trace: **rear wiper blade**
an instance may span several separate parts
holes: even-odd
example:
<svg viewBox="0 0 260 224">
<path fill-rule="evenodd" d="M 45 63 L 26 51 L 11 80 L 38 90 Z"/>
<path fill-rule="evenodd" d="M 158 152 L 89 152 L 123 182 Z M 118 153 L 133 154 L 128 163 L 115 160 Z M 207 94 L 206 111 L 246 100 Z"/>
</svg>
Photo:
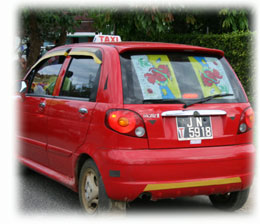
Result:
<svg viewBox="0 0 260 224">
<path fill-rule="evenodd" d="M 232 96 L 235 94 L 215 94 L 217 95 L 213 95 L 203 98 L 199 99 L 190 103 L 186 103 L 183 107 L 184 108 L 186 108 L 194 104 L 201 103 L 203 103 L 209 101 L 214 98 L 221 97 Z"/>
<path fill-rule="evenodd" d="M 143 100 L 144 105 L 146 103 L 171 103 L 175 104 L 180 103 L 180 104 L 184 104 L 186 103 L 182 100 L 178 99 L 145 99 L 147 100 Z"/>
</svg>

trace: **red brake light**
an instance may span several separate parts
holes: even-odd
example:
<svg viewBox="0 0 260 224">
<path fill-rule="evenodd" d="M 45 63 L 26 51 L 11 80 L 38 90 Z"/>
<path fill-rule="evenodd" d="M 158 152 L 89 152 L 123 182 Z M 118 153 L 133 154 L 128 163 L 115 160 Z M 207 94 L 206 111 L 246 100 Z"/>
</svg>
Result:
<svg viewBox="0 0 260 224">
<path fill-rule="evenodd" d="M 250 107 L 246 109 L 245 109 L 242 114 L 240 119 L 239 128 L 238 132 L 239 134 L 244 133 L 251 129 L 253 127 L 254 123 L 254 112 L 252 108 Z"/>
<path fill-rule="evenodd" d="M 116 109 L 111 109 L 113 110 L 108 110 L 106 114 L 106 118 L 105 122 L 107 126 L 111 129 L 120 133 L 136 137 L 146 137 L 146 133 L 143 119 L 136 113 L 132 111 L 128 110 Z"/>
</svg>

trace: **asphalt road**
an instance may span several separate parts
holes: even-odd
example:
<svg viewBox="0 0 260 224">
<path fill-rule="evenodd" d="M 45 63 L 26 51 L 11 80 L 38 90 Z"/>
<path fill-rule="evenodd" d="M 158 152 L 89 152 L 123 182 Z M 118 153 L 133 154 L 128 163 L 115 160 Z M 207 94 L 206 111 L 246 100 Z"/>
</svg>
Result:
<svg viewBox="0 0 260 224">
<path fill-rule="evenodd" d="M 18 208 L 21 213 L 26 215 L 29 214 L 59 214 L 63 213 L 82 214 L 77 193 L 74 192 L 62 185 L 52 180 L 33 171 L 25 173 L 18 173 L 17 178 L 18 193 L 17 191 Z M 195 213 L 215 213 L 213 214 L 224 213 L 214 208 L 210 202 L 207 196 L 197 196 L 193 197 L 178 198 L 173 200 L 169 199 L 159 200 L 155 202 L 142 200 L 139 199 L 129 204 L 125 215 L 140 214 L 176 214 L 183 213 L 181 214 Z M 253 210 L 254 204 L 253 196 L 254 186 L 251 190 L 247 203 L 239 210 L 235 213 L 251 214 Z"/>
</svg>

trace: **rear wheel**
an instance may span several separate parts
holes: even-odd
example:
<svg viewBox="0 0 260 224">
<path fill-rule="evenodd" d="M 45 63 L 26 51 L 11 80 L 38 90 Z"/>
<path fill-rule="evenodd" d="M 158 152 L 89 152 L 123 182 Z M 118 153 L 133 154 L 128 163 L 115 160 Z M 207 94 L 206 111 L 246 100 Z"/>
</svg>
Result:
<svg viewBox="0 0 260 224">
<path fill-rule="evenodd" d="M 79 184 L 79 197 L 82 208 L 83 207 L 84 211 L 90 214 L 105 213 L 103 212 L 117 211 L 124 212 L 126 209 L 126 202 L 120 201 L 115 201 L 109 198 L 106 193 L 102 178 L 93 160 L 88 159 L 84 164 L 82 168 L 80 173 Z"/>
<path fill-rule="evenodd" d="M 233 211 L 234 211 L 241 208 L 245 203 L 247 200 L 249 193 L 249 189 L 248 189 L 241 191 L 231 192 L 224 194 L 220 194 L 210 195 L 209 197 L 211 201 L 214 206 L 215 207 L 222 210 Z"/>
</svg>

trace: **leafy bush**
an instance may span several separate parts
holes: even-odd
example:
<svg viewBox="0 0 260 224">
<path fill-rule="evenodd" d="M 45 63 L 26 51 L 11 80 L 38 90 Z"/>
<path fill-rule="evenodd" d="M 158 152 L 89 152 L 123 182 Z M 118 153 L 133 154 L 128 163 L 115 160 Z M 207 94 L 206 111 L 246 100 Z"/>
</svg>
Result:
<svg viewBox="0 0 260 224">
<path fill-rule="evenodd" d="M 160 35 L 152 40 L 150 39 L 146 41 L 156 41 L 172 43 L 176 43 L 192 45 L 205 47 L 219 49 L 225 51 L 225 56 L 235 71 L 241 82 L 246 92 L 250 102 L 253 104 L 253 99 L 256 91 L 253 87 L 252 83 L 255 83 L 255 76 L 253 75 L 256 71 L 255 65 L 253 60 L 254 52 L 254 48 L 252 48 L 254 45 L 254 34 L 250 32 L 234 32 L 236 33 L 220 34 L 184 34 L 168 34 Z"/>
</svg>

